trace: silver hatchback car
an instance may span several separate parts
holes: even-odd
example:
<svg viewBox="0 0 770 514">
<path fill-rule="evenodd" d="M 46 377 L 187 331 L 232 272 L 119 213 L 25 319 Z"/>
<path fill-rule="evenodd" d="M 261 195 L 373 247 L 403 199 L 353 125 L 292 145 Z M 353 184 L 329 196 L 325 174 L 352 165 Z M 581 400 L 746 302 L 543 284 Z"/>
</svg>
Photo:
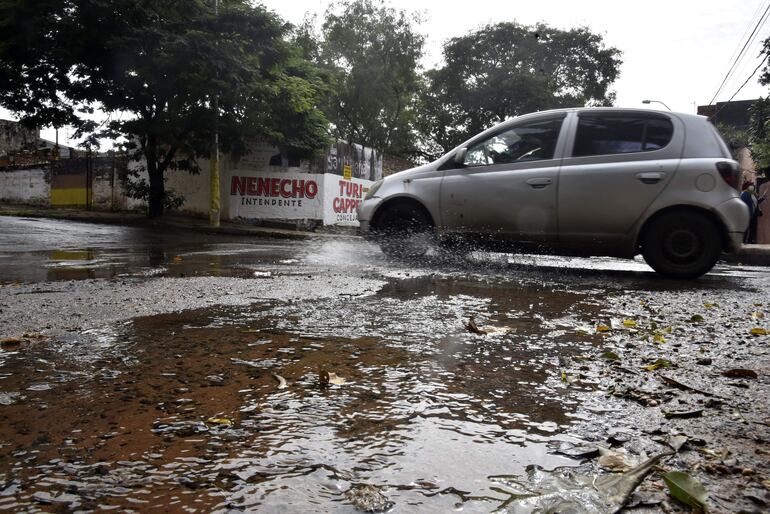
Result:
<svg viewBox="0 0 770 514">
<path fill-rule="evenodd" d="M 648 110 L 612 108 L 577 108 L 539 112 L 511 119 L 477 135 L 434 162 L 386 177 L 372 185 L 357 212 L 362 233 L 378 241 L 386 254 L 412 257 L 428 251 L 427 241 L 441 246 L 502 251 L 572 255 L 599 255 L 632 258 L 640 252 L 648 264 L 660 274 L 676 278 L 696 278 L 710 271 L 722 252 L 738 249 L 750 218 L 738 192 L 740 172 L 721 136 L 704 116 Z"/>
</svg>

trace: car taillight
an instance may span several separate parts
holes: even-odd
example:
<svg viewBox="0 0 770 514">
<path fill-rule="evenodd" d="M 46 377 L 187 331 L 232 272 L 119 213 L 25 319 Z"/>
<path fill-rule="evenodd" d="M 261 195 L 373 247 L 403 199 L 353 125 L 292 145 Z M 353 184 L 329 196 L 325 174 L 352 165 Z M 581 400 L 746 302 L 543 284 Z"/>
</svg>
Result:
<svg viewBox="0 0 770 514">
<path fill-rule="evenodd" d="M 716 164 L 717 170 L 724 181 L 730 186 L 739 191 L 739 179 L 740 175 L 737 163 L 725 161 L 721 161 Z"/>
</svg>

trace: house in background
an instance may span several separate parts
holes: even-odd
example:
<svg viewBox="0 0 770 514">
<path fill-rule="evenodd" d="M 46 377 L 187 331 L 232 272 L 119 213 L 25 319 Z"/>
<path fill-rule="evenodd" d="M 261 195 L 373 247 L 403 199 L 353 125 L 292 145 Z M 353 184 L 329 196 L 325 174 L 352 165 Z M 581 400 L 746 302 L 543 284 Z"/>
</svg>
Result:
<svg viewBox="0 0 770 514">
<path fill-rule="evenodd" d="M 698 106 L 697 114 L 709 117 L 712 123 L 723 125 L 742 131 L 748 131 L 750 123 L 750 108 L 758 99 L 727 102 L 719 102 L 715 105 Z M 770 182 L 764 173 L 757 168 L 751 156 L 751 151 L 744 145 L 732 149 L 742 171 L 742 183 L 749 182 L 755 184 L 759 196 L 765 195 L 770 196 Z M 757 231 L 757 244 L 770 244 L 770 202 L 764 202 L 760 207 L 764 214 L 758 218 Z"/>
<path fill-rule="evenodd" d="M 714 105 L 697 106 L 697 114 L 709 117 L 710 121 L 715 124 L 724 125 L 740 131 L 748 131 L 750 124 L 750 108 L 758 99 L 727 102 L 718 102 Z M 746 182 L 757 183 L 757 170 L 749 149 L 744 144 L 736 148 L 731 148 L 733 151 L 742 171 L 742 183 Z"/>
</svg>

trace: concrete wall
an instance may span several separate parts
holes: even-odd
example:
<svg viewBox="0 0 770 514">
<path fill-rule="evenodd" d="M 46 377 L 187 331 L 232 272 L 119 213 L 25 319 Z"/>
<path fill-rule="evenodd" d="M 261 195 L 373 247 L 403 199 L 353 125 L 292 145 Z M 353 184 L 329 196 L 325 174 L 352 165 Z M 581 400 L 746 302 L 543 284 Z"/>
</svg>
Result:
<svg viewBox="0 0 770 514">
<path fill-rule="evenodd" d="M 7 203 L 19 203 L 39 205 L 49 205 L 51 191 L 50 186 L 50 168 L 29 168 L 31 169 L 0 170 L 0 201 Z"/>
</svg>

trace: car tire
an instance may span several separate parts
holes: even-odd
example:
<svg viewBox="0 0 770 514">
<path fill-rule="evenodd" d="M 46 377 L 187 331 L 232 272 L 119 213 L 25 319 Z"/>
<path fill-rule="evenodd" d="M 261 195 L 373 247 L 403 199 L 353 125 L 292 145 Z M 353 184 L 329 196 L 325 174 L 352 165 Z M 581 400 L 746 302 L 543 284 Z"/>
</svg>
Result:
<svg viewBox="0 0 770 514">
<path fill-rule="evenodd" d="M 721 255 L 723 244 L 720 229 L 712 219 L 705 215 L 694 211 L 672 211 L 655 218 L 646 231 L 642 245 L 642 251 L 645 261 L 657 272 L 666 277 L 680 279 L 693 279 L 701 276 L 711 270 Z"/>
<path fill-rule="evenodd" d="M 386 207 L 385 211 L 380 215 L 377 225 L 377 230 L 380 247 L 386 256 L 402 259 L 423 257 L 435 243 L 435 232 L 428 216 L 423 210 L 417 206 L 405 203 L 399 203 Z"/>
</svg>

